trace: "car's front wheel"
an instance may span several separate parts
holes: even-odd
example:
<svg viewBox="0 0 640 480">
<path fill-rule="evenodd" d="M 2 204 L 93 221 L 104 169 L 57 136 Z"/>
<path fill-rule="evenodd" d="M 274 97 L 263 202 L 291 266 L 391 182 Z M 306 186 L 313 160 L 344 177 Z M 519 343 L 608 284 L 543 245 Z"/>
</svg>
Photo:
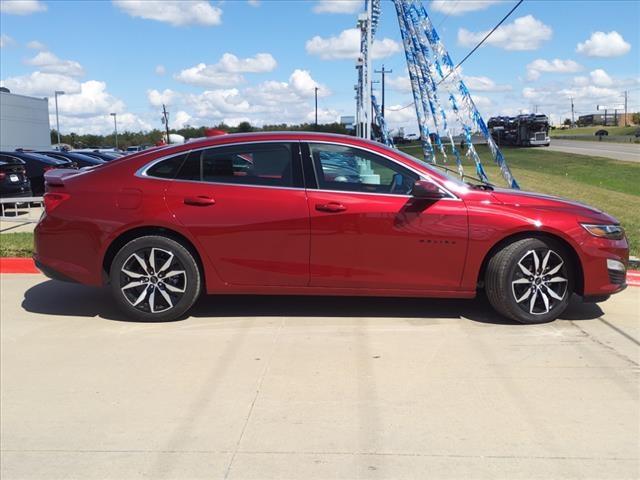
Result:
<svg viewBox="0 0 640 480">
<path fill-rule="evenodd" d="M 485 279 L 485 287 L 488 298 L 495 310 L 507 317 L 522 323 L 532 324 L 553 321 L 561 315 L 568 305 L 573 288 L 573 273 L 571 259 L 562 245 L 550 239 L 536 238 L 526 238 L 508 245 L 494 255 L 488 262 Z"/>
<path fill-rule="evenodd" d="M 190 309 L 197 299 L 201 289 L 201 278 L 199 269 L 195 259 L 191 252 L 178 242 L 170 238 L 155 235 L 137 238 L 124 245 L 116 255 L 110 268 L 110 280 L 112 292 L 119 307 L 131 318 L 142 321 L 171 321 L 180 317 Z"/>
</svg>

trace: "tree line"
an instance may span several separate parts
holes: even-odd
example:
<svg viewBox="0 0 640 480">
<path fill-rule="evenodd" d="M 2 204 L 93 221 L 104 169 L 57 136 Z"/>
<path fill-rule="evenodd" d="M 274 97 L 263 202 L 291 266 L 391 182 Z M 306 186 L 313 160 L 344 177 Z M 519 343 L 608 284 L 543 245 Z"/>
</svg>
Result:
<svg viewBox="0 0 640 480">
<path fill-rule="evenodd" d="M 307 123 L 296 125 L 279 124 L 265 125 L 261 127 L 254 126 L 245 121 L 234 127 L 221 123 L 213 127 L 200 127 L 186 126 L 180 129 L 169 129 L 170 134 L 177 134 L 182 136 L 186 139 L 205 137 L 205 131 L 211 128 L 220 130 L 230 133 L 235 133 L 261 131 L 310 131 L 330 133 L 350 134 L 343 124 L 335 123 L 318 125 Z M 115 146 L 115 133 L 106 135 L 66 133 L 61 133 L 60 137 L 61 143 L 70 145 L 74 148 L 107 147 Z M 147 145 L 149 146 L 159 144 L 166 134 L 164 130 L 154 129 L 150 131 L 133 132 L 129 131 L 118 132 L 118 147 L 125 149 L 130 146 Z M 57 144 L 58 140 L 56 129 L 51 129 L 51 144 Z"/>
</svg>

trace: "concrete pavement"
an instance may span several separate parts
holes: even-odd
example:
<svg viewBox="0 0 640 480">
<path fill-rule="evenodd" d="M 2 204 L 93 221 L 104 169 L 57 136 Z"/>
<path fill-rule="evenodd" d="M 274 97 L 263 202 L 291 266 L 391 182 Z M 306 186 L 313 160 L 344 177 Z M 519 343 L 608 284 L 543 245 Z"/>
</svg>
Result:
<svg viewBox="0 0 640 480">
<path fill-rule="evenodd" d="M 551 143 L 549 147 L 534 147 L 537 148 L 548 148 L 549 150 L 575 154 L 599 156 L 623 161 L 640 162 L 640 144 L 606 142 L 588 141 L 557 139 L 552 138 Z"/>
<path fill-rule="evenodd" d="M 574 302 L 561 321 L 537 326 L 514 325 L 496 316 L 483 301 L 283 297 L 210 297 L 200 300 L 190 319 L 162 324 L 123 322 L 107 291 L 50 281 L 39 275 L 1 275 L 1 479 L 101 478 L 252 479 L 515 478 L 638 478 L 640 430 L 640 288 L 631 288 L 599 306 Z"/>
</svg>

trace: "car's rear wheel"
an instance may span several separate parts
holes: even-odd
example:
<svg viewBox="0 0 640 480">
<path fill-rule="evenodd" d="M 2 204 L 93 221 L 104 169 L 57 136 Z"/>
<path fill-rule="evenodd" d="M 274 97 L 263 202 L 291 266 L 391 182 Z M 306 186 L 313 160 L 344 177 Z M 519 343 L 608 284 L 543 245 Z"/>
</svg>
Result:
<svg viewBox="0 0 640 480">
<path fill-rule="evenodd" d="M 170 321 L 179 318 L 188 311 L 197 299 L 201 289 L 201 278 L 198 266 L 192 253 L 177 241 L 163 236 L 145 236 L 130 241 L 116 254 L 110 269 L 110 281 L 113 294 L 119 306 L 129 317 L 143 321 Z"/>
<path fill-rule="evenodd" d="M 568 305 L 573 288 L 573 270 L 570 257 L 562 245 L 550 239 L 536 238 L 526 238 L 508 245 L 494 255 L 488 262 L 485 279 L 485 287 L 488 298 L 495 310 L 507 317 L 522 323 L 532 324 L 553 321 L 561 315 Z"/>
</svg>

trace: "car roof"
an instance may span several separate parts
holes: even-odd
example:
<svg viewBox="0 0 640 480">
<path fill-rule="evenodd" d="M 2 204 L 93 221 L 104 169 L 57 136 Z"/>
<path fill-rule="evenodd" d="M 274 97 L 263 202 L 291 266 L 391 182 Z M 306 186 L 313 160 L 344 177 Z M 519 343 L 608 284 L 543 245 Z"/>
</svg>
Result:
<svg viewBox="0 0 640 480">
<path fill-rule="evenodd" d="M 37 153 L 29 151 L 30 152 L 20 151 L 2 151 L 0 154 L 13 156 L 18 158 L 30 160 L 35 160 L 47 163 L 56 164 L 63 164 L 68 163 L 61 160 L 50 157 Z"/>
</svg>

